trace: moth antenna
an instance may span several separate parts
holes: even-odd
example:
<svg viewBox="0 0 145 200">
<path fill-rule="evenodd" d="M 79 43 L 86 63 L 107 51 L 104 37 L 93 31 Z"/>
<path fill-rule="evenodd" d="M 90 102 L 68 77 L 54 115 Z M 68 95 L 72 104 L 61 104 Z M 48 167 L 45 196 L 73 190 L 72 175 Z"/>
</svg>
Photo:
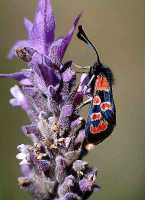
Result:
<svg viewBox="0 0 145 200">
<path fill-rule="evenodd" d="M 78 29 L 77 37 L 81 40 L 89 46 L 87 47 L 92 47 L 92 48 L 95 52 L 97 56 L 97 60 L 99 65 L 101 64 L 98 52 L 96 48 L 93 44 L 88 38 L 82 27 L 82 25 L 80 25 L 79 24 Z"/>
</svg>

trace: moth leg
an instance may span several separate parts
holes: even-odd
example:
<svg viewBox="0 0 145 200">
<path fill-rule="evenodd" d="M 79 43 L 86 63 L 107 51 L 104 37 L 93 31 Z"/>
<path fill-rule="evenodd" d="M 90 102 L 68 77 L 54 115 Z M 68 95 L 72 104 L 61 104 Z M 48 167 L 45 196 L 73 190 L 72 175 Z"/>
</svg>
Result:
<svg viewBox="0 0 145 200">
<path fill-rule="evenodd" d="M 90 66 L 81 66 L 74 63 L 73 62 L 74 67 L 78 68 L 79 69 L 90 69 Z"/>
<path fill-rule="evenodd" d="M 80 110 L 81 109 L 88 104 L 90 104 L 92 101 L 92 97 L 91 97 L 85 101 L 81 104 L 79 104 L 81 105 L 77 107 L 77 110 Z"/>
<path fill-rule="evenodd" d="M 83 89 L 83 93 L 85 93 L 87 89 L 88 89 L 95 77 L 95 75 L 92 75 L 92 76 L 88 83 L 87 82 L 87 86 L 86 84 Z"/>
<path fill-rule="evenodd" d="M 89 81 L 86 86 L 89 87 L 90 86 L 92 82 L 95 77 L 95 75 L 92 75 L 91 79 Z"/>
<path fill-rule="evenodd" d="M 87 72 L 81 71 L 76 71 L 76 74 L 80 74 L 85 73 Z"/>
</svg>

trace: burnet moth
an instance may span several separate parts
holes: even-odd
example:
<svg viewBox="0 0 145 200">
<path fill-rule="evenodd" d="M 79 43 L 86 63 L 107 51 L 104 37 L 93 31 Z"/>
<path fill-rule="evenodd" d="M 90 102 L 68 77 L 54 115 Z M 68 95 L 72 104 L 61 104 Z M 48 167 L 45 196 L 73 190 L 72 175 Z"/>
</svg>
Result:
<svg viewBox="0 0 145 200">
<path fill-rule="evenodd" d="M 113 74 L 110 68 L 107 67 L 102 64 L 99 57 L 97 50 L 90 40 L 88 38 L 81 25 L 78 28 L 78 32 L 77 37 L 84 42 L 95 51 L 97 58 L 96 62 L 91 66 L 90 65 L 88 74 L 90 78 L 89 77 L 89 81 L 86 86 L 91 88 L 91 95 L 92 97 L 90 101 L 90 105 L 88 113 L 88 117 L 86 122 L 85 131 L 86 138 L 87 144 L 91 144 L 95 145 L 101 142 L 111 134 L 115 125 L 116 125 L 116 111 L 113 96 L 112 86 L 113 84 Z M 83 105 L 87 104 L 85 103 L 85 101 Z M 87 103 L 89 102 L 88 100 Z"/>
</svg>

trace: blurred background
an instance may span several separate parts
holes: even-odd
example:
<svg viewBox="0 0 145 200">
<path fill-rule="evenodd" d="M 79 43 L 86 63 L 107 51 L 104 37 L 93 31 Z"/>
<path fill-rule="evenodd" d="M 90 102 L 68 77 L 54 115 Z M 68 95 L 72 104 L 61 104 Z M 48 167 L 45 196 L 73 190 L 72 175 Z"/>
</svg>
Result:
<svg viewBox="0 0 145 200">
<path fill-rule="evenodd" d="M 117 125 L 111 137 L 107 139 L 86 157 L 90 164 L 97 167 L 99 172 L 97 180 L 98 184 L 102 187 L 101 191 L 93 195 L 90 199 L 108 200 L 144 200 L 145 198 L 145 105 L 145 12 L 145 0 L 90 0 L 54 0 L 52 1 L 57 23 L 56 35 L 63 35 L 68 31 L 73 19 L 79 12 L 83 11 L 83 15 L 80 22 L 84 27 L 87 33 L 98 49 L 101 56 L 101 60 L 113 70 L 115 78 L 114 94 L 117 110 Z M 30 200 L 31 198 L 28 194 L 18 189 L 17 182 L 17 177 L 20 175 L 18 163 L 15 158 L 16 152 L 16 146 L 22 143 L 28 143 L 28 140 L 22 135 L 20 127 L 29 122 L 23 110 L 11 108 L 8 102 L 10 97 L 9 88 L 16 83 L 10 80 L 0 80 L 0 200 Z M 23 20 L 24 16 L 33 19 L 36 0 L 0 0 L 0 73 L 5 73 L 14 72 L 24 67 L 23 63 L 16 60 L 8 61 L 6 56 L 9 49 L 17 39 L 24 39 L 26 36 L 23 25 Z M 72 59 L 77 63 L 83 65 L 87 65 L 92 64 L 95 60 L 94 54 L 79 41 L 74 34 L 73 41 L 68 50 L 65 56 L 65 60 Z M 85 109 L 84 114 L 88 114 Z"/>
</svg>

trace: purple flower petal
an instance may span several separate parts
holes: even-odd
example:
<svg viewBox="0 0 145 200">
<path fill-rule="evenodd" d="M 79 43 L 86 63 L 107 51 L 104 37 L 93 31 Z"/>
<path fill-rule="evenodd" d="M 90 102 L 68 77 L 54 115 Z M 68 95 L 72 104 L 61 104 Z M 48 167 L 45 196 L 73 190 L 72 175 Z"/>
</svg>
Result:
<svg viewBox="0 0 145 200">
<path fill-rule="evenodd" d="M 73 163 L 73 167 L 74 171 L 78 172 L 79 173 L 83 171 L 87 168 L 88 164 L 86 161 L 78 160 L 77 160 Z"/>
<path fill-rule="evenodd" d="M 36 41 L 40 41 L 46 45 L 47 45 L 47 47 L 45 46 L 47 48 L 50 43 L 54 40 L 55 23 L 55 19 L 52 12 L 51 1 L 49 0 L 39 0 L 38 2 L 38 6 L 35 17 L 32 31 L 31 35 L 31 39 Z"/>
<path fill-rule="evenodd" d="M 39 82 L 43 82 L 43 85 L 45 85 L 45 87 L 49 85 L 56 85 L 60 82 L 61 78 L 59 72 L 54 70 L 53 65 L 51 62 L 46 56 L 42 55 L 36 51 L 32 48 L 25 48 L 25 51 L 27 51 L 28 56 L 30 52 L 31 60 L 29 64 L 29 67 L 31 67 L 33 72 L 37 74 L 39 76 L 39 80 L 41 77 L 41 81 L 40 79 Z M 45 62 L 46 60 L 47 62 L 47 63 Z"/>
<path fill-rule="evenodd" d="M 40 89 L 40 91 L 42 91 L 45 95 L 47 91 L 47 88 L 44 80 L 38 65 L 34 65 L 33 68 L 34 74 L 33 72 L 32 80 L 35 87 Z"/>
<path fill-rule="evenodd" d="M 80 198 L 77 194 L 69 192 L 61 199 L 64 200 L 80 200 Z"/>
<path fill-rule="evenodd" d="M 89 192 L 93 191 L 93 184 L 95 184 L 91 181 L 85 178 L 84 177 L 81 181 L 80 179 L 79 186 L 81 191 L 84 192 Z"/>
<path fill-rule="evenodd" d="M 32 173 L 32 168 L 30 164 L 21 164 L 20 166 L 22 175 L 25 177 L 29 177 L 27 178 L 31 177 Z"/>
<path fill-rule="evenodd" d="M 59 76 L 56 75 L 58 74 L 54 72 L 54 70 L 49 67 L 42 65 L 33 65 L 32 67 L 34 72 L 33 77 L 34 85 L 37 87 L 35 88 L 39 88 L 43 93 L 47 95 L 48 91 L 48 86 L 52 86 L 52 87 L 54 86 L 59 87 L 57 86 L 59 82 Z"/>
<path fill-rule="evenodd" d="M 73 34 L 77 25 L 81 15 L 79 15 L 79 17 L 78 15 L 74 21 L 73 25 L 71 29 L 68 33 L 64 38 L 57 39 L 57 40 L 53 42 L 49 49 L 48 56 L 52 62 L 53 63 L 58 64 L 56 65 L 60 65 L 62 61 L 63 57 L 68 46 L 71 41 Z"/>
<path fill-rule="evenodd" d="M 62 77 L 64 82 L 68 82 L 76 78 L 75 73 L 74 69 L 73 71 L 70 67 L 62 73 Z"/>
<path fill-rule="evenodd" d="M 65 160 L 68 166 L 69 166 L 76 160 L 80 157 L 80 150 L 77 150 L 73 151 L 68 151 L 66 154 L 65 152 L 64 158 L 65 156 Z"/>
<path fill-rule="evenodd" d="M 9 78 L 14 79 L 18 81 L 22 81 L 22 80 L 26 79 L 26 75 L 25 72 L 15 72 L 17 73 L 5 74 L 0 74 L 0 78 Z"/>
<path fill-rule="evenodd" d="M 37 137 L 41 136 L 40 135 L 40 131 L 38 129 L 36 124 L 29 124 L 31 125 L 26 125 L 22 127 L 22 130 L 25 135 L 29 135 L 32 134 L 36 136 Z"/>
<path fill-rule="evenodd" d="M 9 100 L 11 101 L 9 101 L 11 105 L 15 107 L 16 106 L 21 106 L 27 114 L 31 120 L 36 120 L 36 117 L 38 117 L 38 112 L 37 114 L 38 109 L 37 108 L 33 103 L 30 98 L 27 98 L 23 93 L 21 89 L 16 85 L 10 89 L 11 94 L 15 97 Z"/>
<path fill-rule="evenodd" d="M 84 141 L 86 136 L 85 133 L 85 129 L 81 129 L 83 130 L 80 130 L 78 135 L 75 140 L 75 145 L 77 145 L 83 143 L 83 141 Z"/>
<path fill-rule="evenodd" d="M 10 104 L 14 106 L 21 106 L 24 110 L 28 110 L 29 108 L 28 103 L 25 97 L 20 88 L 16 85 L 10 89 L 11 94 L 15 97 L 14 98 L 10 100 Z"/>
<path fill-rule="evenodd" d="M 20 82 L 21 85 L 30 86 L 32 86 L 32 82 L 28 79 L 22 79 Z"/>
<path fill-rule="evenodd" d="M 49 112 L 51 112 L 57 116 L 58 116 L 58 115 L 60 111 L 59 104 L 58 106 L 58 101 L 60 101 L 59 96 L 57 95 L 55 87 L 54 88 L 51 84 L 50 86 L 48 86 L 47 94 L 48 98 L 48 100 L 47 104 Z"/>
<path fill-rule="evenodd" d="M 58 84 L 61 78 L 59 74 L 59 73 L 56 72 L 51 68 L 47 66 L 43 65 L 39 65 L 39 68 L 46 84 L 46 86 L 51 85 L 55 86 L 56 85 Z"/>
<path fill-rule="evenodd" d="M 40 141 L 38 140 L 42 137 L 41 136 L 40 132 L 38 128 L 35 124 L 29 124 L 31 125 L 26 125 L 22 127 L 22 130 L 25 135 L 31 137 L 33 142 L 35 143 Z"/>
<path fill-rule="evenodd" d="M 33 24 L 29 19 L 25 18 L 24 19 L 24 25 L 27 32 L 28 38 L 31 39 L 31 34 L 33 26 Z"/>
<path fill-rule="evenodd" d="M 23 85 L 22 90 L 25 96 L 34 97 L 37 92 L 37 89 L 35 87 L 31 86 L 27 85 L 29 86 L 26 85 Z"/>
<path fill-rule="evenodd" d="M 55 97 L 56 93 L 55 89 L 51 84 L 49 87 L 48 85 L 48 89 L 47 93 L 48 91 L 48 96 L 51 97 Z"/>
<path fill-rule="evenodd" d="M 60 116 L 63 118 L 71 116 L 74 109 L 73 110 L 73 105 L 69 104 L 71 105 L 64 105 L 62 108 Z"/>
<path fill-rule="evenodd" d="M 23 160 L 19 163 L 20 165 L 24 164 L 28 164 L 28 163 L 30 160 L 28 148 L 30 146 L 22 144 L 17 147 L 17 148 L 20 153 L 17 154 L 16 157 L 18 160 Z"/>
<path fill-rule="evenodd" d="M 61 135 L 62 135 L 71 128 L 70 127 L 71 122 L 70 117 L 72 114 L 74 109 L 72 104 L 67 104 L 63 106 L 61 111 L 59 119 L 59 123 L 61 128 Z"/>
<path fill-rule="evenodd" d="M 80 127 L 82 125 L 83 119 L 82 117 L 78 117 L 78 118 L 72 121 L 71 123 L 71 127 L 72 129 Z"/>
<path fill-rule="evenodd" d="M 60 183 L 64 180 L 66 173 L 65 168 L 66 170 L 66 165 L 65 160 L 63 156 L 57 156 L 55 162 L 56 160 L 56 164 L 55 171 L 57 181 Z"/>
<path fill-rule="evenodd" d="M 45 160 L 40 160 L 39 162 L 39 166 L 41 170 L 45 172 L 49 169 L 50 163 L 49 161 Z"/>
<path fill-rule="evenodd" d="M 65 178 L 63 182 L 59 187 L 58 189 L 58 193 L 59 197 L 63 197 L 64 196 L 74 187 L 75 183 L 75 177 L 72 175 L 70 175 L 66 177 Z"/>
</svg>

